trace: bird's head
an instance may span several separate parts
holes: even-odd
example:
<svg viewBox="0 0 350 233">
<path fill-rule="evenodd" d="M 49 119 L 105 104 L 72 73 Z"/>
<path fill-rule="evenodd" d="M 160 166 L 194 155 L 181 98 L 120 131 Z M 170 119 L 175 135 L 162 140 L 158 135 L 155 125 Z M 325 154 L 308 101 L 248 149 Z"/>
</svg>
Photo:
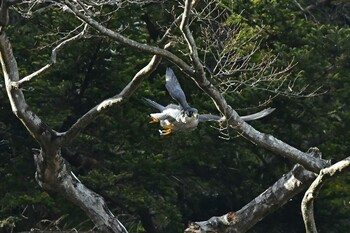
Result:
<svg viewBox="0 0 350 233">
<path fill-rule="evenodd" d="M 198 119 L 199 117 L 198 110 L 195 108 L 190 108 L 192 107 L 184 109 L 183 108 L 182 115 L 185 118 L 193 118 Z"/>
</svg>

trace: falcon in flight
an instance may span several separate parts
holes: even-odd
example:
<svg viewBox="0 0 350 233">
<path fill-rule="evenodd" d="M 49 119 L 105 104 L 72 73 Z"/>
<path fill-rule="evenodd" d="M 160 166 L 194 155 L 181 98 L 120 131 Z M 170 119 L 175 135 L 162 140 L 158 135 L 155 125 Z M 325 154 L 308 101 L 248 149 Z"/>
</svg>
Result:
<svg viewBox="0 0 350 233">
<path fill-rule="evenodd" d="M 170 95 L 178 104 L 171 104 L 164 106 L 152 100 L 145 98 L 146 102 L 160 111 L 157 113 L 151 113 L 150 115 L 153 120 L 149 123 L 154 123 L 159 122 L 163 130 L 159 130 L 161 135 L 167 135 L 177 131 L 187 132 L 195 130 L 200 122 L 209 121 L 214 121 L 221 122 L 225 120 L 225 118 L 220 116 L 208 114 L 199 114 L 197 109 L 190 106 L 187 101 L 184 93 L 172 69 L 167 67 L 166 74 L 166 82 L 165 86 Z M 245 121 L 250 121 L 262 118 L 268 115 L 276 109 L 272 108 L 268 108 L 256 113 L 245 116 L 240 117 Z"/>
</svg>

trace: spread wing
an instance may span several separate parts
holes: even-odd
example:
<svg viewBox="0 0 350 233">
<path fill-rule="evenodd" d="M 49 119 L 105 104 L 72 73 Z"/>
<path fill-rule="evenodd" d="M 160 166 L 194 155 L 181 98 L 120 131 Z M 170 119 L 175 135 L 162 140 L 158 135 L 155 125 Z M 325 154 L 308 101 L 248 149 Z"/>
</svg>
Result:
<svg viewBox="0 0 350 233">
<path fill-rule="evenodd" d="M 159 120 L 162 120 L 171 119 L 169 118 L 173 119 L 173 117 L 167 113 L 162 112 L 160 113 L 151 113 L 150 116 Z"/>
<path fill-rule="evenodd" d="M 268 115 L 274 111 L 276 109 L 274 108 L 267 108 L 261 111 L 250 115 L 242 116 L 240 117 L 245 121 L 250 121 L 259 119 L 264 117 Z M 199 120 L 200 122 L 209 121 L 217 121 L 219 122 L 224 120 L 226 118 L 216 115 L 206 114 L 202 114 L 200 115 L 199 116 Z"/>
<path fill-rule="evenodd" d="M 200 122 L 211 121 L 221 121 L 223 118 L 221 116 L 209 114 L 200 114 L 198 119 L 199 119 Z"/>
<path fill-rule="evenodd" d="M 171 97 L 179 103 L 183 109 L 187 109 L 190 108 L 190 107 L 186 99 L 186 97 L 175 75 L 172 69 L 171 68 L 167 68 L 166 71 L 166 83 L 165 85 Z"/>
<path fill-rule="evenodd" d="M 147 98 L 144 98 L 144 99 L 148 104 L 157 109 L 161 112 L 166 108 L 162 105 L 154 101 Z"/>
<path fill-rule="evenodd" d="M 274 108 L 267 108 L 261 111 L 250 115 L 242 116 L 240 117 L 245 121 L 250 121 L 259 119 L 264 117 L 268 115 L 274 111 L 276 109 Z"/>
</svg>

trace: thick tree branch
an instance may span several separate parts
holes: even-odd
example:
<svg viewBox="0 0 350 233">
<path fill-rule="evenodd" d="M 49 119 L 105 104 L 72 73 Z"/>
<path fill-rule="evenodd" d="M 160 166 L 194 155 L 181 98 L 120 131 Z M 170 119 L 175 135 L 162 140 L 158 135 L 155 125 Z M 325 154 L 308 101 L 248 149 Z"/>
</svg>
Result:
<svg viewBox="0 0 350 233">
<path fill-rule="evenodd" d="M 11 45 L 4 31 L 0 33 L 0 54 L 1 62 L 6 88 L 13 112 L 22 122 L 35 139 L 38 141 L 42 148 L 39 153 L 34 156 L 37 169 L 36 178 L 40 186 L 49 191 L 58 192 L 63 195 L 69 200 L 76 204 L 84 210 L 95 224 L 104 232 L 117 233 L 128 233 L 123 226 L 108 209 L 102 197 L 88 189 L 69 171 L 64 160 L 61 155 L 61 151 L 57 141 L 57 134 L 42 122 L 40 118 L 30 110 L 25 101 L 24 95 L 20 89 L 15 89 L 11 82 L 17 82 L 19 79 L 17 63 L 12 51 Z"/>
<path fill-rule="evenodd" d="M 182 71 L 193 78 L 199 87 L 205 91 L 212 99 L 220 112 L 226 117 L 228 125 L 236 129 L 239 133 L 243 135 L 254 143 L 261 146 L 304 166 L 304 167 L 318 173 L 321 169 L 330 165 L 330 161 L 325 161 L 319 158 L 313 157 L 306 153 L 302 152 L 295 148 L 277 139 L 270 135 L 267 135 L 258 131 L 238 117 L 240 116 L 227 104 L 225 99 L 219 91 L 209 81 L 206 77 L 202 65 L 199 63 L 195 71 L 182 60 L 173 54 L 163 49 L 139 43 L 123 36 L 105 27 L 94 20 L 90 17 L 85 15 L 81 12 L 69 1 L 64 1 L 76 16 L 103 34 L 121 43 L 133 48 L 161 56 L 166 58 L 182 69 Z M 190 48 L 195 52 L 194 41 L 191 32 L 185 26 L 189 16 L 189 10 L 191 6 L 191 1 L 187 0 L 186 2 L 185 11 L 182 18 L 182 22 L 184 31 L 184 36 L 188 39 Z M 121 101 L 120 96 L 114 98 L 106 101 L 97 109 L 101 109 L 105 106 Z M 196 58 L 193 54 L 192 58 Z"/>
<path fill-rule="evenodd" d="M 137 50 L 146 52 L 147 53 L 161 56 L 166 58 L 178 66 L 186 73 L 190 75 L 194 73 L 190 66 L 188 65 L 181 59 L 172 53 L 164 49 L 140 43 L 136 41 L 130 39 L 116 32 L 105 27 L 96 21 L 92 18 L 84 14 L 77 9 L 75 5 L 70 2 L 72 1 L 64 1 L 67 6 L 79 19 L 88 24 L 92 27 L 98 31 L 103 35 L 107 36 L 112 39 L 131 48 L 137 49 Z"/>
<path fill-rule="evenodd" d="M 275 183 L 252 201 L 236 212 L 230 212 L 222 216 L 212 218 L 206 221 L 192 223 L 185 231 L 185 233 L 227 232 L 230 233 L 240 233 L 245 232 L 266 216 L 275 211 L 288 202 L 292 198 L 306 188 L 316 176 L 315 174 L 307 170 L 300 165 L 296 165 L 292 170 L 281 178 Z"/>
<path fill-rule="evenodd" d="M 257 130 L 247 123 L 240 118 L 236 111 L 233 110 L 231 106 L 229 106 L 223 96 L 213 84 L 204 76 L 197 75 L 193 77 L 198 86 L 211 97 L 217 108 L 225 117 L 227 120 L 227 125 L 235 129 L 239 133 L 252 142 L 275 153 L 287 158 L 293 161 L 302 165 L 306 168 L 310 170 L 318 173 L 322 169 L 330 165 L 330 161 L 323 160 L 323 159 L 314 157 L 307 153 L 303 152 L 272 136 L 261 132 Z"/>
<path fill-rule="evenodd" d="M 121 104 L 135 92 L 143 80 L 151 74 L 157 67 L 161 60 L 161 56 L 153 56 L 151 60 L 144 68 L 140 70 L 123 90 L 118 94 L 110 98 L 103 101 L 91 109 L 74 123 L 71 128 L 61 135 L 62 136 L 61 141 L 62 145 L 64 144 L 68 144 L 88 125 L 99 116 L 99 114 L 113 106 Z"/>
<path fill-rule="evenodd" d="M 31 111 L 25 101 L 25 98 L 22 91 L 14 85 L 19 81 L 18 67 L 10 43 L 4 31 L 1 31 L 0 38 L 0 55 L 6 88 L 13 112 L 18 117 L 41 146 L 40 154 L 34 155 L 37 169 L 36 178 L 40 186 L 49 191 L 58 192 L 77 205 L 85 211 L 90 218 L 102 232 L 126 233 L 126 230 L 110 211 L 107 207 L 102 197 L 88 189 L 71 173 L 61 155 L 60 142 L 62 137 L 58 137 L 59 135 L 45 124 L 41 120 L 35 113 Z M 144 77 L 152 71 L 160 61 L 160 57 L 154 57 L 148 66 L 143 69 L 136 75 L 137 79 L 130 83 L 120 94 L 123 97 L 129 97 L 138 86 L 141 79 L 138 77 Z M 67 40 L 54 50 L 52 58 L 54 62 L 56 58 L 56 51 L 71 40 Z M 98 106 L 101 110 L 110 103 L 107 100 Z"/>
<path fill-rule="evenodd" d="M 239 118 L 238 114 L 228 105 L 225 99 L 219 91 L 208 80 L 205 75 L 203 65 L 202 65 L 198 56 L 196 44 L 188 25 L 189 17 L 191 11 L 192 1 L 190 0 L 186 0 L 183 16 L 180 27 L 188 44 L 191 54 L 192 61 L 196 70 L 196 74 L 192 76 L 195 80 L 198 86 L 202 88 L 213 100 L 220 112 L 228 119 L 227 123 L 234 128 L 240 133 L 253 142 L 278 154 L 288 158 L 300 164 L 311 170 L 317 172 L 331 163 L 318 158 L 314 157 L 302 152 L 291 146 L 273 137 L 273 136 L 264 134 L 258 131 L 248 124 Z"/>
<path fill-rule="evenodd" d="M 333 178 L 345 172 L 350 170 L 350 157 L 349 157 L 329 167 L 322 169 L 317 177 L 306 192 L 303 198 L 301 206 L 302 213 L 305 225 L 306 231 L 308 233 L 317 233 L 317 230 L 314 217 L 314 200 L 317 196 L 323 185 L 328 179 Z"/>
<path fill-rule="evenodd" d="M 16 60 L 13 54 L 12 49 L 10 42 L 7 37 L 4 31 L 0 35 L 0 52 L 2 69 L 4 77 L 7 92 L 10 102 L 13 113 L 17 116 L 35 139 L 40 142 L 44 140 L 48 140 L 50 137 L 54 137 L 56 133 L 50 129 L 42 121 L 35 113 L 31 111 L 25 100 L 23 93 L 20 89 L 14 87 L 13 83 L 17 82 L 19 79 L 18 69 Z"/>
<path fill-rule="evenodd" d="M 36 173 L 36 180 L 42 188 L 50 192 L 58 193 L 63 196 L 68 200 L 80 207 L 89 217 L 101 232 L 112 233 L 127 233 L 127 231 L 124 227 L 112 213 L 108 208 L 104 200 L 101 196 L 86 188 L 70 170 L 61 154 L 61 149 L 57 147 L 53 147 L 51 143 L 44 143 L 39 153 L 34 155 L 35 162 L 37 170 Z"/>
<path fill-rule="evenodd" d="M 211 84 L 206 77 L 201 64 L 199 64 L 195 71 L 182 60 L 173 54 L 163 49 L 139 43 L 123 36 L 111 30 L 106 28 L 94 20 L 90 17 L 83 14 L 69 1 L 65 1 L 66 4 L 78 18 L 87 23 L 101 33 L 121 43 L 133 48 L 150 53 L 156 54 L 169 60 L 179 67 L 183 72 L 192 77 L 200 88 L 202 89 L 211 97 L 219 111 L 228 119 L 227 124 L 236 129 L 241 134 L 254 143 L 261 146 L 304 166 L 306 168 L 318 173 L 321 169 L 330 165 L 331 162 L 310 156 L 306 153 L 302 152 L 295 148 L 277 139 L 270 135 L 267 135 L 258 131 L 248 124 L 239 118 L 239 116 L 227 103 L 225 99 L 215 86 Z M 102 109 L 106 106 L 121 101 L 120 96 L 116 96 L 115 98 L 106 101 L 97 109 Z M 184 29 L 187 30 L 184 26 L 185 26 L 191 5 L 191 1 L 187 0 L 187 10 L 185 10 L 182 20 Z M 191 42 L 191 35 L 190 31 L 186 31 L 185 36 Z M 193 43 L 190 46 L 193 51 Z"/>
</svg>

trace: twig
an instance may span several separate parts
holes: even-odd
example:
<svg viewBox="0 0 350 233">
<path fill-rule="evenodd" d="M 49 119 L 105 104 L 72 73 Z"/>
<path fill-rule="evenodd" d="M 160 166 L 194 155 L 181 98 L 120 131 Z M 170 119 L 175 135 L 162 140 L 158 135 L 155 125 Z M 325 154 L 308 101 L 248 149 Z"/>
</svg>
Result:
<svg viewBox="0 0 350 233">
<path fill-rule="evenodd" d="M 47 64 L 38 70 L 26 76 L 20 80 L 16 82 L 14 82 L 11 84 L 17 88 L 21 87 L 24 84 L 30 81 L 34 78 L 44 73 L 56 63 L 57 54 L 63 47 L 76 40 L 82 37 L 85 33 L 87 29 L 88 25 L 86 23 L 81 33 L 78 34 L 74 36 L 63 41 L 53 49 L 51 54 L 50 63 Z"/>
<path fill-rule="evenodd" d="M 185 3 L 184 11 L 182 16 L 182 20 L 180 24 L 180 29 L 184 37 L 187 42 L 190 52 L 191 59 L 195 68 L 196 72 L 197 72 L 201 75 L 205 75 L 205 73 L 202 65 L 198 56 L 198 52 L 196 44 L 192 34 L 189 28 L 189 20 L 193 4 L 196 2 L 191 0 L 186 0 Z"/>
</svg>

